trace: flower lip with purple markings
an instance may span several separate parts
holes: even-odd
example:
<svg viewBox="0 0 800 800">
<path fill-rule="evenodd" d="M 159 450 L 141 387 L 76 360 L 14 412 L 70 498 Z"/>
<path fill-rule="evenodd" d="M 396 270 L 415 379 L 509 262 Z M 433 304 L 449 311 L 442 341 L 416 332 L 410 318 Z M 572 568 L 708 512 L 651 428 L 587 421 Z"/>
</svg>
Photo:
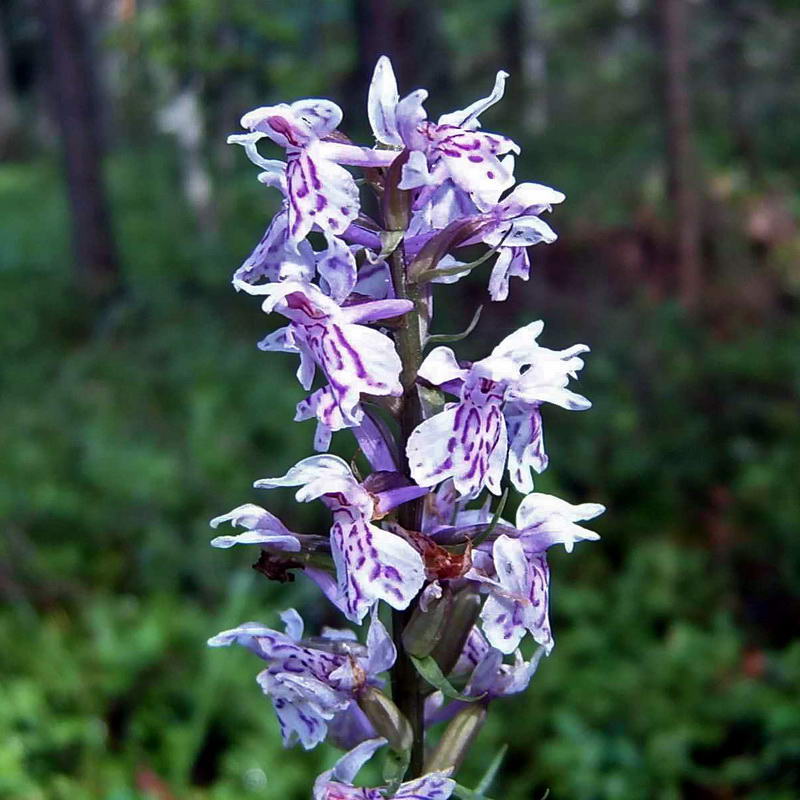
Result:
<svg viewBox="0 0 800 800">
<path fill-rule="evenodd" d="M 256 678 L 265 693 L 271 698 L 280 726 L 284 744 L 289 746 L 299 741 L 306 750 L 314 747 L 326 737 L 329 725 L 338 717 L 349 713 L 360 690 L 367 686 L 381 686 L 382 682 L 377 676 L 390 668 L 396 657 L 396 651 L 386 630 L 377 617 L 373 616 L 365 645 L 360 645 L 352 631 L 327 630 L 324 636 L 307 641 L 302 640 L 304 626 L 301 616 L 292 608 L 280 614 L 286 630 L 282 633 L 254 622 L 249 622 L 218 634 L 209 640 L 209 646 L 219 647 L 237 644 L 246 647 L 269 664 Z"/>
<path fill-rule="evenodd" d="M 330 532 L 330 546 L 337 577 L 336 587 L 329 587 L 329 598 L 351 621 L 359 623 L 380 598 L 397 610 L 405 609 L 421 589 L 425 576 L 424 564 L 418 551 L 400 536 L 371 524 L 372 520 L 380 517 L 398 505 L 421 496 L 427 492 L 425 488 L 410 485 L 399 477 L 393 481 L 386 481 L 373 492 L 357 481 L 347 463 L 337 456 L 324 454 L 303 459 L 282 477 L 263 479 L 255 483 L 256 488 L 299 487 L 295 497 L 300 503 L 320 499 L 332 512 L 333 522 Z"/>
<path fill-rule="evenodd" d="M 531 468 L 541 471 L 543 449 L 539 408 L 544 401 L 572 410 L 585 410 L 591 405 L 587 399 L 567 389 L 568 380 L 584 365 L 578 355 L 589 349 L 584 345 L 576 345 L 564 351 L 553 351 L 540 346 L 535 342 L 544 325 L 539 321 L 523 327 L 503 340 L 488 357 L 465 368 L 458 363 L 452 350 L 442 346 L 431 351 L 419 369 L 418 376 L 452 394 L 459 394 L 459 402 L 446 405 L 444 411 L 421 423 L 410 436 L 407 449 L 412 478 L 420 485 L 431 486 L 452 477 L 457 492 L 466 497 L 474 497 L 485 487 L 498 496 L 507 459 L 512 482 L 521 492 L 532 489 Z"/>
</svg>

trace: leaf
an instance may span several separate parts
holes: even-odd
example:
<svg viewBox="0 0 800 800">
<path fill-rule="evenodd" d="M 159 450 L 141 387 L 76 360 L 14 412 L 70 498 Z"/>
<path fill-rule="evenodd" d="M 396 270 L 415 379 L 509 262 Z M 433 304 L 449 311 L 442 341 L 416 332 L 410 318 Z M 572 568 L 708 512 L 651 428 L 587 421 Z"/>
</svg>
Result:
<svg viewBox="0 0 800 800">
<path fill-rule="evenodd" d="M 429 240 L 422 248 L 415 259 L 407 268 L 408 279 L 410 283 L 419 282 L 420 276 L 431 273 L 448 251 L 460 245 L 467 240 L 486 224 L 486 220 L 479 217 L 473 217 L 454 221 Z M 460 271 L 466 268 L 461 266 Z"/>
<path fill-rule="evenodd" d="M 484 695 L 474 696 L 469 696 L 459 693 L 450 683 L 442 672 L 439 666 L 433 657 L 429 655 L 421 658 L 410 654 L 409 655 L 418 673 L 431 685 L 440 691 L 448 698 L 465 702 L 474 702 L 481 699 Z"/>
<path fill-rule="evenodd" d="M 383 779 L 387 786 L 387 796 L 393 796 L 402 782 L 409 765 L 410 764 L 411 754 L 410 750 L 398 751 L 392 749 L 388 749 L 385 755 L 383 766 Z"/>
<path fill-rule="evenodd" d="M 428 282 L 437 278 L 469 272 L 480 266 L 497 253 L 511 232 L 512 228 L 509 228 L 500 241 L 480 257 L 474 261 L 455 266 L 441 268 L 434 266 L 416 273 L 415 282 L 420 284 Z M 442 254 L 439 259 L 445 255 Z"/>
<path fill-rule="evenodd" d="M 509 492 L 508 488 L 506 487 L 490 522 L 486 529 L 472 540 L 473 547 L 475 547 L 482 543 L 491 533 L 497 525 L 501 517 L 507 501 Z"/>
<path fill-rule="evenodd" d="M 483 305 L 479 306 L 466 329 L 458 334 L 434 334 L 427 337 L 426 341 L 426 345 L 434 343 L 450 343 L 462 340 L 471 334 L 477 325 L 483 309 Z"/>
<path fill-rule="evenodd" d="M 508 744 L 503 744 L 477 785 L 475 791 L 479 796 L 483 796 L 490 787 L 495 778 L 498 771 L 508 751 Z"/>
<path fill-rule="evenodd" d="M 455 796 L 463 800 L 490 800 L 492 799 L 469 788 L 456 783 L 454 791 Z"/>
</svg>

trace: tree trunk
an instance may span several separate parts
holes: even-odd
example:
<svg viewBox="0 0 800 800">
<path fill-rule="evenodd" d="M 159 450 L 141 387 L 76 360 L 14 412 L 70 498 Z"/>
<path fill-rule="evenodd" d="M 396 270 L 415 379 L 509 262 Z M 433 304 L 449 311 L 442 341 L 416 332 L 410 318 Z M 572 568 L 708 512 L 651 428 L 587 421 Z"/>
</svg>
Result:
<svg viewBox="0 0 800 800">
<path fill-rule="evenodd" d="M 401 95 L 421 86 L 425 86 L 434 93 L 446 86 L 449 79 L 446 60 L 439 36 L 439 9 L 437 4 L 420 0 L 398 0 L 392 3 L 385 0 L 355 0 L 352 7 L 357 39 L 358 62 L 349 90 L 354 107 L 361 107 L 376 61 L 380 55 L 390 56 L 400 85 Z"/>
<path fill-rule="evenodd" d="M 542 0 L 520 0 L 520 21 L 521 25 L 520 38 L 520 55 L 521 75 L 525 92 L 522 110 L 523 122 L 528 132 L 535 134 L 541 133 L 546 129 L 548 115 L 547 100 L 547 63 L 545 46 L 542 35 L 542 15 L 544 10 Z"/>
<path fill-rule="evenodd" d="M 72 222 L 74 250 L 79 282 L 91 296 L 100 297 L 109 294 L 115 287 L 120 277 L 115 243 L 111 228 L 107 197 L 102 168 L 103 153 L 100 112 L 91 45 L 78 0 L 39 0 L 39 8 L 45 34 L 49 60 L 49 78 L 53 110 L 60 133 Z"/>
<path fill-rule="evenodd" d="M 0 159 L 12 152 L 19 119 L 17 103 L 12 84 L 9 67 L 9 55 L 2 20 L 0 18 Z"/>
<path fill-rule="evenodd" d="M 659 25 L 661 34 L 663 62 L 663 77 L 668 193 L 672 213 L 673 239 L 676 245 L 678 287 L 681 300 L 687 308 L 694 308 L 699 301 L 701 290 L 701 269 L 699 207 L 696 182 L 697 168 L 692 129 L 689 78 L 689 52 L 687 18 L 688 0 L 658 0 Z"/>
</svg>

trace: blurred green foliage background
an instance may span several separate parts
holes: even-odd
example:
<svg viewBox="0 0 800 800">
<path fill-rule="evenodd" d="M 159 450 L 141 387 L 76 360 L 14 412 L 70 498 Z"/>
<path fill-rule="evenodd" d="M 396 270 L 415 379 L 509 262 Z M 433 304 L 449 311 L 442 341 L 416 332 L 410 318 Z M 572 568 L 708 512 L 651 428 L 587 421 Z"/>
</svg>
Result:
<svg viewBox="0 0 800 800">
<path fill-rule="evenodd" d="M 668 189 L 670 116 L 660 94 L 667 56 L 660 8 L 643 0 L 446 0 L 440 4 L 253 0 L 97 0 L 79 7 L 87 31 L 82 54 L 99 86 L 96 114 L 115 254 L 111 291 L 97 291 L 86 264 L 75 267 L 69 227 L 74 202 L 62 165 L 64 112 L 47 92 L 59 81 L 47 53 L 64 46 L 43 1 L 7 0 L 0 7 L 0 153 L 0 420 L 0 597 L 0 797 L 17 800 L 305 798 L 315 774 L 332 763 L 334 751 L 282 751 L 271 706 L 253 680 L 259 664 L 246 652 L 205 650 L 206 637 L 246 618 L 276 623 L 278 610 L 296 604 L 315 625 L 340 623 L 305 584 L 273 585 L 251 571 L 252 552 L 210 550 L 207 520 L 245 501 L 265 502 L 249 485 L 255 478 L 279 474 L 311 450 L 312 425 L 290 423 L 300 393 L 291 359 L 259 353 L 254 344 L 270 325 L 255 302 L 230 290 L 229 276 L 256 242 L 275 206 L 275 194 L 256 183 L 254 168 L 223 142 L 243 112 L 257 105 L 323 94 L 343 103 L 347 133 L 365 136 L 365 83 L 376 54 L 392 53 L 406 89 L 428 85 L 432 117 L 484 95 L 501 66 L 512 72 L 509 97 L 483 120 L 522 144 L 516 174 L 564 189 L 569 200 L 552 215 L 560 242 L 535 248 L 535 274 L 503 305 L 486 308 L 475 336 L 458 353 L 476 357 L 520 323 L 542 317 L 545 346 L 592 345 L 579 388 L 596 404 L 585 416 L 548 408 L 546 422 L 551 466 L 536 488 L 607 505 L 600 543 L 553 555 L 552 617 L 558 645 L 524 697 L 497 703 L 463 780 L 478 776 L 504 741 L 511 751 L 492 795 L 501 798 L 689 798 L 791 800 L 800 796 L 800 448 L 799 399 L 800 175 L 800 11 L 783 0 L 699 0 L 688 8 L 687 49 L 698 219 L 677 220 Z M 439 293 L 437 330 L 462 328 L 485 297 L 485 272 Z M 702 282 L 693 303 L 682 303 L 675 230 L 683 223 L 699 225 Z M 266 503 L 294 527 L 314 531 L 325 517 L 275 491 Z M 183 108 L 176 126 L 164 112 Z"/>
</svg>

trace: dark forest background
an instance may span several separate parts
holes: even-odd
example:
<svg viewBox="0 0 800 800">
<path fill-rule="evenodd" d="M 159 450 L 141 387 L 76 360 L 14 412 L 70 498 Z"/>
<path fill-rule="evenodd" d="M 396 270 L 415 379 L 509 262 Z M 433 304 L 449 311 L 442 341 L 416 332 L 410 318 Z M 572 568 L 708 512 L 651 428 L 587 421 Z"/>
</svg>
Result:
<svg viewBox="0 0 800 800">
<path fill-rule="evenodd" d="M 276 204 L 240 151 L 223 144 L 243 112 L 255 106 L 320 94 L 342 102 L 348 134 L 366 137 L 365 88 L 377 54 L 391 54 L 404 90 L 427 86 L 431 117 L 486 95 L 498 67 L 512 72 L 507 99 L 483 118 L 486 129 L 505 132 L 524 146 L 516 175 L 562 188 L 569 200 L 551 216 L 559 242 L 536 248 L 533 279 L 513 285 L 509 302 L 487 308 L 465 356 L 478 356 L 522 321 L 545 319 L 544 345 L 557 348 L 582 340 L 593 346 L 579 388 L 596 403 L 585 416 L 547 410 L 549 469 L 536 488 L 607 505 L 599 543 L 552 556 L 555 648 L 524 697 L 498 703 L 463 781 L 481 773 L 504 741 L 511 749 L 493 796 L 507 800 L 654 798 L 794 800 L 800 795 L 800 376 L 800 10 L 793 0 L 457 0 L 388 3 L 378 0 L 1 0 L 0 5 L 0 440 L 0 797 L 18 800 L 303 798 L 334 752 L 281 751 L 272 710 L 253 680 L 259 666 L 248 652 L 206 651 L 206 636 L 247 618 L 275 624 L 278 609 L 297 604 L 314 624 L 338 622 L 300 585 L 272 585 L 250 570 L 251 552 L 210 550 L 207 520 L 247 500 L 264 503 L 302 530 L 324 524 L 324 516 L 278 492 L 266 499 L 249 488 L 253 478 L 279 474 L 310 450 L 313 425 L 288 423 L 301 393 L 290 360 L 255 350 L 266 324 L 255 303 L 231 291 L 229 277 L 260 236 Z M 439 331 L 463 328 L 485 296 L 485 272 L 460 282 L 439 305 Z"/>
</svg>

